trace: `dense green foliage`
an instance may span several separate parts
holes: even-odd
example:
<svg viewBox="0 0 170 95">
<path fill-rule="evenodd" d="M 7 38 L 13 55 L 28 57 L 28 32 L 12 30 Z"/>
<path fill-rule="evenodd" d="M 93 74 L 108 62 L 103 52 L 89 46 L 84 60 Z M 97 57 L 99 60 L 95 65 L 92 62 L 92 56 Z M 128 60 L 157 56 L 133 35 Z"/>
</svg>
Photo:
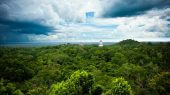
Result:
<svg viewBox="0 0 170 95">
<path fill-rule="evenodd" d="M 94 84 L 93 76 L 84 71 L 78 71 L 74 72 L 71 76 L 70 79 L 66 80 L 67 81 L 62 81 L 62 82 L 57 84 L 53 84 L 49 91 L 49 95 L 81 95 L 90 94 L 90 92 L 92 88 L 93 82 Z"/>
<path fill-rule="evenodd" d="M 113 78 L 112 84 L 110 85 L 112 85 L 110 90 L 105 93 L 105 95 L 132 95 L 131 87 L 128 83 L 127 81 L 126 81 L 122 78 L 115 78 L 114 80 Z"/>
<path fill-rule="evenodd" d="M 141 43 L 136 41 L 130 40 L 126 40 L 117 44 L 104 46 L 105 47 L 99 47 L 96 45 L 86 45 L 82 46 L 78 45 L 63 45 L 43 47 L 16 48 L 14 47 L 0 47 L 0 95 L 134 95 L 170 95 L 170 43 Z"/>
</svg>

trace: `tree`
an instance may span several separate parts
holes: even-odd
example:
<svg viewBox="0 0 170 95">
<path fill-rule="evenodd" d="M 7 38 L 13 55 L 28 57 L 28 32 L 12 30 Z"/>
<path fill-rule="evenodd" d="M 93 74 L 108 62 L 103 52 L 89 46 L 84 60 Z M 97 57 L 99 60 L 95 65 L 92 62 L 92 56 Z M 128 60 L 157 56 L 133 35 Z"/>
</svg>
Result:
<svg viewBox="0 0 170 95">
<path fill-rule="evenodd" d="M 101 85 L 98 85 L 94 86 L 92 93 L 92 95 L 101 95 L 103 92 L 103 87 Z"/>
<path fill-rule="evenodd" d="M 24 95 L 20 90 L 16 90 L 13 94 L 14 95 Z"/>
<path fill-rule="evenodd" d="M 61 82 L 57 84 L 53 84 L 50 89 L 49 91 L 49 95 L 82 95 L 86 94 L 91 93 L 92 86 L 94 82 L 93 77 L 92 75 L 84 71 L 79 71 L 79 70 L 75 72 L 74 72 L 68 80 L 64 81 Z"/>
<path fill-rule="evenodd" d="M 122 76 L 127 80 L 129 81 L 133 89 L 134 88 L 137 86 L 141 87 L 142 89 L 143 86 L 142 81 L 145 79 L 142 79 L 146 77 L 144 77 L 145 69 L 138 65 L 132 64 L 123 64 L 119 69 L 115 70 L 115 74 L 117 77 L 121 77 Z"/>
<path fill-rule="evenodd" d="M 125 56 L 121 53 L 115 53 L 114 57 L 112 57 L 111 62 L 115 64 L 121 65 L 127 63 L 127 60 Z"/>
<path fill-rule="evenodd" d="M 17 89 L 15 84 L 13 83 L 11 83 L 3 79 L 1 79 L 0 82 L 0 95 L 25 95 L 18 89 Z"/>
<path fill-rule="evenodd" d="M 104 95 L 133 95 L 132 92 L 131 87 L 128 83 L 128 82 L 123 79 L 125 78 L 114 78 L 112 81 L 111 85 L 111 89 L 107 91 Z"/>
<path fill-rule="evenodd" d="M 170 87 L 170 79 L 169 81 L 170 77 L 170 73 L 168 72 L 163 72 L 159 74 L 154 76 L 149 82 L 149 87 L 154 91 L 152 92 L 156 92 L 160 95 L 169 95 L 170 93 L 170 89 L 169 91 Z"/>
</svg>

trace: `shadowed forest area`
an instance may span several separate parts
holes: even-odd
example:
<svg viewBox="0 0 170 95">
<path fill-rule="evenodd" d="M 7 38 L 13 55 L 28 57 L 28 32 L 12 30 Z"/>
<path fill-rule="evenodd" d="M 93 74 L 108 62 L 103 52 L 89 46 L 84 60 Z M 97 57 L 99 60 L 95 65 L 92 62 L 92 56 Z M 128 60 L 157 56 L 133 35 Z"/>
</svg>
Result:
<svg viewBox="0 0 170 95">
<path fill-rule="evenodd" d="M 86 45 L 82 46 L 78 45 L 63 45 L 40 47 L 29 47 L 25 48 L 7 47 L 0 47 L 0 95 L 170 95 L 170 43 L 143 43 L 128 39 L 116 44 L 99 47 L 96 45 Z"/>
</svg>

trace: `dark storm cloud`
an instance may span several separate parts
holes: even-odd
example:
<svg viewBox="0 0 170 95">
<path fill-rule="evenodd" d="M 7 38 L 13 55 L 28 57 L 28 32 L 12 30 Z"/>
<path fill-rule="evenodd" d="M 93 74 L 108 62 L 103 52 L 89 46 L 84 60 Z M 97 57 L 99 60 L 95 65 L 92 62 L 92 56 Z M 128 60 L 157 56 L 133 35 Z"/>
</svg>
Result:
<svg viewBox="0 0 170 95">
<path fill-rule="evenodd" d="M 0 44 L 12 43 L 10 42 L 14 43 L 12 42 L 29 42 L 30 41 L 28 37 L 26 37 L 28 36 L 17 32 L 0 32 Z"/>
<path fill-rule="evenodd" d="M 31 22 L 25 22 L 15 21 L 3 19 L 0 19 L 0 32 L 16 32 L 24 34 L 44 34 L 46 35 L 54 29 L 51 27 L 46 26 L 38 24 Z"/>
<path fill-rule="evenodd" d="M 14 7 L 9 7 L 10 4 L 8 3 L 12 0 L 0 0 L 0 32 L 17 32 L 23 34 L 45 34 L 45 35 L 49 33 L 47 32 L 51 32 L 53 29 L 50 27 L 40 24 L 39 24 L 38 20 L 36 23 L 32 22 L 28 22 L 27 20 L 25 21 L 18 21 L 17 19 L 13 20 L 15 19 L 11 20 L 10 16 L 9 18 L 10 11 L 8 10 Z M 16 5 L 16 7 L 14 9 L 18 7 Z"/>
<path fill-rule="evenodd" d="M 142 13 L 146 11 L 154 8 L 158 8 L 158 9 L 170 7 L 170 0 L 116 0 L 116 2 L 114 2 L 110 8 L 104 13 L 104 17 L 119 17 L 128 16 L 137 15 Z"/>
<path fill-rule="evenodd" d="M 39 35 L 44 34 L 42 35 L 47 35 L 48 33 L 53 31 L 53 28 L 38 24 L 30 22 L 25 22 L 15 21 L 4 19 L 0 19 L 0 43 L 13 42 L 28 42 L 29 40 L 27 36 L 25 35 L 36 34 L 34 35 Z"/>
<path fill-rule="evenodd" d="M 168 18 L 167 21 L 170 21 L 170 18 Z"/>
<path fill-rule="evenodd" d="M 8 12 L 6 8 L 5 9 L 5 5 L 6 5 L 8 0 L 0 0 L 0 20 L 2 18 L 6 18 L 8 16 Z"/>
<path fill-rule="evenodd" d="M 53 28 L 51 27 L 40 24 L 37 20 L 36 23 L 32 21 L 22 20 L 22 21 L 15 19 L 12 20 L 10 16 L 10 11 L 11 13 L 10 8 L 15 9 L 16 12 L 20 12 L 16 10 L 17 7 L 16 5 L 16 8 L 10 7 L 9 6 L 9 2 L 12 0 L 0 0 L 0 43 L 15 42 L 28 42 L 31 40 L 28 37 L 28 35 L 47 35 L 53 31 Z"/>
</svg>

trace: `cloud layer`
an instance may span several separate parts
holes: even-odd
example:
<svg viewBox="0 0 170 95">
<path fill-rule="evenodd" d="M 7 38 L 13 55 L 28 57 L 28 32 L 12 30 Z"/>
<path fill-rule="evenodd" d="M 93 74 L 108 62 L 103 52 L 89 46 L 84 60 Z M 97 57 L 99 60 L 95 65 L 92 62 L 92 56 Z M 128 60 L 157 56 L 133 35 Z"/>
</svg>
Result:
<svg viewBox="0 0 170 95">
<path fill-rule="evenodd" d="M 161 8 L 170 7 L 170 1 L 168 0 L 85 0 L 38 0 L 40 1 L 34 0 L 5 0 L 7 1 L 2 1 L 0 4 L 1 9 L 0 12 L 2 12 L 1 17 L 5 16 L 4 15 L 10 19 L 14 20 L 27 21 L 33 21 L 48 25 L 54 25 L 58 24 L 62 22 L 83 22 L 85 19 L 85 13 L 89 11 L 94 11 L 96 16 L 99 17 L 103 17 L 101 16 L 108 17 L 115 17 L 123 16 L 134 15 L 140 12 L 154 8 Z"/>
<path fill-rule="evenodd" d="M 170 0 L 104 0 L 107 5 L 105 8 L 106 11 L 105 11 L 103 15 L 106 17 L 118 17 L 129 16 L 134 15 L 141 14 L 146 11 L 151 9 L 156 8 L 160 9 L 161 8 L 165 8 L 170 7 Z"/>
<path fill-rule="evenodd" d="M 169 37 L 170 33 L 169 29 L 170 21 L 167 19 L 170 19 L 170 1 L 168 0 L 38 0 L 1 0 L 0 5 L 0 42 L 21 41 L 81 41 L 89 40 L 93 41 L 97 41 L 101 39 L 106 40 L 112 41 L 116 39 L 136 38 L 143 39 L 152 38 L 154 39 L 164 37 Z M 85 12 L 95 11 L 95 17 L 89 25 L 86 22 Z M 17 39 L 17 35 L 21 37 Z"/>
<path fill-rule="evenodd" d="M 89 11 L 94 11 L 96 12 L 96 16 L 100 16 L 101 14 L 102 8 L 99 0 L 60 0 L 39 0 L 41 1 L 33 0 L 9 0 L 9 2 L 4 2 L 1 6 L 3 12 L 5 10 L 8 14 L 8 18 L 13 20 L 28 21 L 33 21 L 48 25 L 53 25 L 53 26 L 62 22 L 82 22 L 85 17 L 85 13 Z"/>
<path fill-rule="evenodd" d="M 124 39 L 130 39 L 128 38 L 136 39 L 141 41 L 142 39 L 144 40 L 153 41 L 151 40 L 158 41 L 162 39 L 160 38 L 165 38 L 170 36 L 169 33 L 170 27 L 167 27 L 170 22 L 168 21 L 167 20 L 170 10 L 170 8 L 166 9 L 160 10 L 153 10 L 149 11 L 142 15 L 135 16 L 129 17 L 109 18 L 99 18 L 93 19 L 90 24 L 82 23 L 74 23 L 64 26 L 60 26 L 59 29 L 53 32 L 48 35 L 47 36 L 43 35 L 39 37 L 36 35 L 30 36 L 30 39 L 37 41 L 64 41 L 62 42 L 71 41 L 97 41 L 101 40 L 108 41 L 112 41 Z M 163 39 L 166 41 L 169 39 Z"/>
</svg>

